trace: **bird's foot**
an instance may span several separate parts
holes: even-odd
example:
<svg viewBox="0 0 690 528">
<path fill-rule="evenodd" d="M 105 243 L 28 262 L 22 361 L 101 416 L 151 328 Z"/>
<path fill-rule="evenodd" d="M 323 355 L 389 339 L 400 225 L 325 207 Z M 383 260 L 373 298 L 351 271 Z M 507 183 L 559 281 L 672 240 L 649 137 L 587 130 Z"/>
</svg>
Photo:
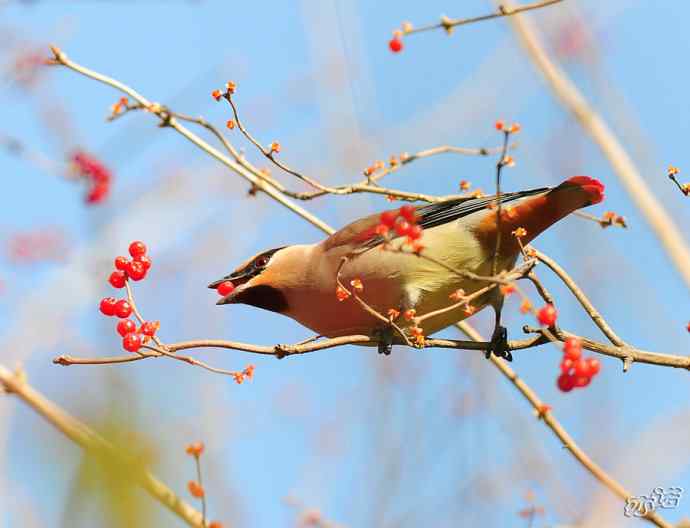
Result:
<svg viewBox="0 0 690 528">
<path fill-rule="evenodd" d="M 378 353 L 382 354 L 387 356 L 391 354 L 393 341 L 393 335 L 392 328 L 388 327 L 384 327 L 376 330 L 374 336 L 379 339 L 378 346 Z"/>
<path fill-rule="evenodd" d="M 486 358 L 488 359 L 492 353 L 498 357 L 502 358 L 508 361 L 512 361 L 512 355 L 508 347 L 507 330 L 505 327 L 498 325 L 495 328 L 490 344 L 489 348 L 486 352 Z"/>
</svg>

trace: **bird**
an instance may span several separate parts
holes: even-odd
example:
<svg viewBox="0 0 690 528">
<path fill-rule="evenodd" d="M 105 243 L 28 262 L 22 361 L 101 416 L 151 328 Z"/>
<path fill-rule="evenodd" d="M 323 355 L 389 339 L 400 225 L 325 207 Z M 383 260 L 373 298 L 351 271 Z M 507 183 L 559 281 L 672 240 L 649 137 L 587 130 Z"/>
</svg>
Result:
<svg viewBox="0 0 690 528">
<path fill-rule="evenodd" d="M 356 220 L 317 243 L 289 245 L 262 251 L 244 262 L 231 273 L 209 284 L 208 288 L 217 289 L 222 282 L 231 281 L 235 289 L 217 301 L 218 305 L 244 304 L 288 316 L 319 335 L 329 338 L 364 334 L 376 341 L 380 353 L 389 355 L 393 344 L 405 343 L 390 327 L 351 299 L 338 300 L 336 276 L 344 256 L 347 260 L 340 273 L 341 284 L 350 285 L 356 280 L 364 288 L 357 295 L 379 314 L 387 314 L 391 308 L 399 312 L 410 310 L 422 315 L 451 305 L 450 296 L 460 289 L 468 295 L 487 285 L 486 281 L 463 277 L 449 271 L 448 266 L 484 277 L 512 269 L 521 253 L 521 244 L 527 244 L 547 228 L 578 209 L 599 203 L 604 199 L 604 185 L 596 179 L 586 176 L 574 176 L 553 187 L 545 187 L 476 198 L 457 198 L 419 206 L 412 206 L 416 225 L 420 226 L 422 252 L 437 263 L 400 250 L 411 241 L 392 230 L 392 235 L 382 236 L 380 226 L 385 215 L 394 218 L 402 209 L 375 214 Z M 495 310 L 495 327 L 487 352 L 512 361 L 507 342 L 507 329 L 500 324 L 504 297 L 499 288 L 493 288 L 473 301 L 474 313 L 490 305 Z M 419 324 L 425 337 L 469 317 L 464 306 L 424 319 Z M 400 317 L 396 322 L 402 330 L 409 329 L 413 323 Z M 520 240 L 511 233 L 523 229 Z"/>
</svg>

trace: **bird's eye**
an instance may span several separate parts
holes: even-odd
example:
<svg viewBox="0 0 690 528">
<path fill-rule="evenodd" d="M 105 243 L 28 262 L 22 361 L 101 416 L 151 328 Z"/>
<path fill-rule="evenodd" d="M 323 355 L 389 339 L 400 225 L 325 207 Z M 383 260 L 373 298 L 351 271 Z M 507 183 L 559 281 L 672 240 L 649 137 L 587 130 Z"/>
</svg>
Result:
<svg viewBox="0 0 690 528">
<path fill-rule="evenodd" d="M 265 255 L 262 255 L 257 258 L 254 263 L 254 266 L 260 268 L 264 268 L 268 263 L 270 259 L 270 257 Z"/>
</svg>

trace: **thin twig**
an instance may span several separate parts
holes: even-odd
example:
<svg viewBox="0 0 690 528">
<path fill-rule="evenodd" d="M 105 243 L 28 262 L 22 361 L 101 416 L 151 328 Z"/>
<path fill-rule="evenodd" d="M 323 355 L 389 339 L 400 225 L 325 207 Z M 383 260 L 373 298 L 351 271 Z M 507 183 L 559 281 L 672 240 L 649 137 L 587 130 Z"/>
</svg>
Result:
<svg viewBox="0 0 690 528">
<path fill-rule="evenodd" d="M 206 520 L 206 496 L 205 491 L 203 485 L 201 467 L 200 462 L 200 458 L 197 454 L 194 457 L 196 467 L 197 479 L 199 486 L 203 492 L 201 497 L 202 505 L 202 524 L 205 524 Z"/>
<path fill-rule="evenodd" d="M 690 184 L 681 184 L 673 173 L 669 172 L 668 175 L 671 180 L 675 183 L 678 188 L 685 196 L 689 196 L 690 194 Z"/>
<path fill-rule="evenodd" d="M 443 153 L 454 153 L 466 155 L 476 155 L 485 156 L 497 151 L 504 155 L 509 145 L 505 144 L 501 147 L 489 149 L 484 148 L 474 149 L 450 146 L 441 146 L 421 151 L 411 156 L 402 157 L 400 162 L 367 176 L 363 181 L 353 184 L 334 187 L 324 185 L 315 179 L 293 169 L 283 162 L 276 158 L 276 153 L 273 149 L 266 148 L 250 133 L 240 118 L 238 108 L 229 89 L 222 95 L 230 104 L 237 127 L 249 142 L 253 144 L 260 153 L 280 169 L 304 182 L 318 190 L 309 192 L 300 192 L 290 191 L 272 178 L 271 183 L 278 188 L 286 195 L 299 200 L 308 200 L 328 194 L 337 195 L 344 195 L 365 192 L 390 196 L 405 200 L 435 202 L 455 198 L 450 196 L 440 197 L 402 191 L 372 185 L 388 174 L 415 160 Z M 457 197 L 465 197 L 464 194 Z"/>
<path fill-rule="evenodd" d="M 493 19 L 503 17 L 508 17 L 526 11 L 543 8 L 560 2 L 564 0 L 546 0 L 529 4 L 514 8 L 506 7 L 499 5 L 497 12 L 485 15 L 475 17 L 458 19 L 453 19 L 443 16 L 439 23 L 407 29 L 403 28 L 403 33 L 407 35 L 444 28 L 449 33 L 456 27 Z"/>
<path fill-rule="evenodd" d="M 496 165 L 496 175 L 495 179 L 496 197 L 496 226 L 497 232 L 496 237 L 495 248 L 492 265 L 492 275 L 496 275 L 502 235 L 501 225 L 502 217 L 502 207 L 500 187 L 502 169 L 505 165 L 506 155 L 510 133 L 508 130 L 504 130 L 504 135 L 502 148 L 499 160 Z"/>
</svg>

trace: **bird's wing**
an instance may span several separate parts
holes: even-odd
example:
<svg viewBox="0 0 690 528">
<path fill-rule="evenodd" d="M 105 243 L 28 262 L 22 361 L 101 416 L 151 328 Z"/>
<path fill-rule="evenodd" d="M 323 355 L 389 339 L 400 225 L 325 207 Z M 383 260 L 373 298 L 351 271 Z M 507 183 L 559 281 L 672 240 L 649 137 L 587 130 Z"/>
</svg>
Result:
<svg viewBox="0 0 690 528">
<path fill-rule="evenodd" d="M 481 198 L 460 198 L 417 207 L 418 226 L 426 229 L 445 224 L 460 218 L 485 209 L 497 202 L 494 195 Z M 376 228 L 380 222 L 380 212 L 355 221 L 336 232 L 324 241 L 324 247 L 325 251 L 346 246 L 354 248 L 370 248 L 378 246 L 383 242 L 384 238 L 376 233 Z M 532 190 L 501 194 L 499 201 L 503 204 L 525 197 L 547 192 L 551 189 L 546 187 Z"/>
</svg>

